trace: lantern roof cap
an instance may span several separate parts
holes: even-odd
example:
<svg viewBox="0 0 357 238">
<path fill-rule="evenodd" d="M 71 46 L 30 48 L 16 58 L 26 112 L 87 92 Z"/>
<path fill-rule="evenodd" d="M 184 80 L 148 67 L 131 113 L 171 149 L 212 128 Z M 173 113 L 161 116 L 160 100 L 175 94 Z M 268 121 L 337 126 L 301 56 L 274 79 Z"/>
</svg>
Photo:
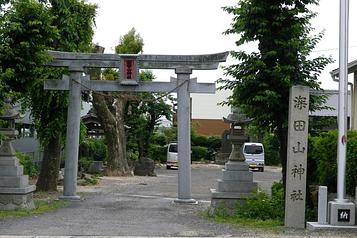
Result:
<svg viewBox="0 0 357 238">
<path fill-rule="evenodd" d="M 13 107 L 10 103 L 6 103 L 4 107 L 5 107 L 5 111 L 1 114 L 0 115 L 0 119 L 5 120 L 9 120 L 16 119 L 20 118 L 20 112 L 19 112 L 13 108 Z"/>
</svg>

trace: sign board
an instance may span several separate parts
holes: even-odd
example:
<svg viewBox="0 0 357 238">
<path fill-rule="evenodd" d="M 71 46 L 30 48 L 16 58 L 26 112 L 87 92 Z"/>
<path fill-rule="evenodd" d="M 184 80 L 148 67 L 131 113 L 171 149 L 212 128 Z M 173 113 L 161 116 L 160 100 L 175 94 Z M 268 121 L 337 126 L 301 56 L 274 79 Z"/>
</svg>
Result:
<svg viewBox="0 0 357 238">
<path fill-rule="evenodd" d="M 286 186 L 285 203 L 285 226 L 295 228 L 305 228 L 305 209 L 306 187 L 307 157 L 308 133 L 308 122 L 309 100 L 309 87 L 303 86 L 294 86 L 290 89 L 289 104 L 288 140 L 287 153 Z"/>
<path fill-rule="evenodd" d="M 120 80 L 120 84 L 123 85 L 138 85 L 139 77 L 139 68 L 137 63 L 137 59 L 136 55 L 130 55 L 126 56 L 121 56 L 121 61 L 120 76 L 121 74 Z"/>
<path fill-rule="evenodd" d="M 350 221 L 350 210 L 348 209 L 338 209 L 337 217 L 338 215 L 337 220 L 339 222 L 345 222 L 349 223 Z"/>
</svg>

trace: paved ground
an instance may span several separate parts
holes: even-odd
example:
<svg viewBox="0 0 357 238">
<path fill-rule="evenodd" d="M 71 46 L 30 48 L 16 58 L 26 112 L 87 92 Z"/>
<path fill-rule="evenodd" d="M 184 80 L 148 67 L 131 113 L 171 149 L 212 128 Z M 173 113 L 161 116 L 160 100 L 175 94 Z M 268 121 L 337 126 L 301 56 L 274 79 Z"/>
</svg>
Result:
<svg viewBox="0 0 357 238">
<path fill-rule="evenodd" d="M 210 194 L 209 189 L 216 187 L 216 179 L 221 177 L 221 166 L 213 165 L 192 165 L 192 196 L 199 201 L 199 205 L 187 205 L 177 204 L 172 201 L 177 197 L 177 170 L 167 170 L 163 168 L 156 169 L 158 177 L 128 177 L 124 178 L 112 177 L 104 177 L 99 186 L 85 187 L 78 188 L 83 193 L 83 201 L 71 202 L 68 207 L 37 216 L 29 217 L 0 219 L 0 238 L 7 237 L 12 235 L 29 236 L 139 236 L 145 237 L 150 236 L 165 236 L 174 237 L 191 236 L 210 237 L 214 236 L 227 237 L 298 237 L 356 237 L 352 234 L 331 233 L 311 233 L 303 231 L 286 230 L 277 234 L 273 234 L 260 230 L 249 230 L 232 225 L 216 223 L 205 219 L 199 213 L 209 207 Z M 274 180 L 280 180 L 281 174 L 278 168 L 268 167 L 264 173 L 254 173 L 254 178 L 263 189 L 267 189 Z"/>
</svg>

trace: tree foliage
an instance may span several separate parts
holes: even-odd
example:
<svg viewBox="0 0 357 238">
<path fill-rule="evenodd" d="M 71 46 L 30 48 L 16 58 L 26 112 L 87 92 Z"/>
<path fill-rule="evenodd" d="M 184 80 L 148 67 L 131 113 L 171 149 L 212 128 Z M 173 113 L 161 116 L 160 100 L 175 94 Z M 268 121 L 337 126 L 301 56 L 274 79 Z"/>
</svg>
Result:
<svg viewBox="0 0 357 238">
<path fill-rule="evenodd" d="M 254 119 L 253 123 L 263 129 L 268 129 L 278 135 L 280 142 L 280 157 L 284 168 L 286 157 L 286 148 L 289 88 L 294 85 L 304 85 L 314 89 L 320 89 L 318 78 L 321 72 L 332 59 L 321 56 L 314 58 L 309 57 L 311 52 L 322 37 L 323 33 L 312 36 L 310 34 L 313 29 L 310 24 L 310 20 L 317 15 L 309 10 L 307 6 L 318 4 L 319 0 L 241 0 L 237 6 L 223 7 L 225 11 L 233 15 L 233 22 L 225 34 L 238 34 L 237 46 L 244 47 L 245 43 L 256 42 L 259 51 L 248 53 L 242 50 L 231 52 L 231 56 L 237 59 L 239 63 L 225 67 L 225 74 L 234 80 L 222 80 L 224 84 L 223 89 L 233 90 L 233 94 L 228 104 L 240 107 L 247 116 Z M 324 98 L 311 97 L 310 110 L 314 110 Z"/>
<path fill-rule="evenodd" d="M 1 16 L 0 23 L 0 86 L 2 90 L 1 97 L 7 97 L 12 91 L 12 96 L 17 93 L 24 93 L 31 87 L 34 80 L 38 75 L 38 66 L 42 64 L 49 59 L 44 52 L 48 47 L 57 35 L 57 31 L 51 24 L 52 18 L 44 6 L 33 0 L 25 0 L 21 1 L 13 1 L 12 5 L 8 6 Z"/>
<path fill-rule="evenodd" d="M 128 33 L 120 37 L 120 39 L 119 43 L 115 48 L 116 53 L 121 54 L 137 54 L 143 51 L 143 49 L 144 43 L 142 38 L 139 33 L 137 33 L 135 28 L 132 28 Z"/>
<path fill-rule="evenodd" d="M 43 64 L 50 59 L 45 50 L 49 49 L 71 51 L 83 51 L 89 48 L 93 34 L 93 28 L 96 6 L 88 4 L 80 0 L 11 0 L 6 7 L 6 12 L 1 16 L 0 25 L 0 58 L 1 66 L 0 81 L 10 93 L 15 94 L 31 109 L 40 141 L 44 148 L 43 162 L 37 186 L 39 190 L 56 190 L 61 146 L 61 138 L 65 131 L 67 107 L 67 92 L 52 92 L 43 90 L 43 79 L 61 79 L 64 70 L 44 68 Z"/>
<path fill-rule="evenodd" d="M 164 116 L 169 119 L 171 118 L 171 106 L 165 103 L 164 98 L 162 98 L 163 94 L 157 93 L 150 93 L 147 92 L 143 93 L 139 93 L 136 98 L 128 103 L 126 110 L 126 114 L 125 123 L 129 127 L 128 132 L 128 140 L 134 141 L 138 152 L 139 158 L 148 156 L 148 151 L 151 140 L 153 136 L 154 128 L 158 123 L 160 118 Z M 151 81 L 155 79 L 155 77 L 151 71 L 146 70 L 140 73 L 140 81 Z"/>
</svg>

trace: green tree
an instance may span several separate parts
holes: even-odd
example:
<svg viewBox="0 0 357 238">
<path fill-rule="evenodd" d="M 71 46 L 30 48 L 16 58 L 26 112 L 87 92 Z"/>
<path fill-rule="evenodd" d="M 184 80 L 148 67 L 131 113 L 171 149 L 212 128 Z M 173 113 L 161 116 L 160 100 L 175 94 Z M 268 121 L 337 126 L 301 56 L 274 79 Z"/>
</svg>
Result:
<svg viewBox="0 0 357 238">
<path fill-rule="evenodd" d="M 84 51 L 88 49 L 91 43 L 96 6 L 80 0 L 13 0 L 9 5 L 0 22 L 1 35 L 0 40 L 1 82 L 5 82 L 9 91 L 16 93 L 23 99 L 24 104 L 31 108 L 39 138 L 44 149 L 43 160 L 37 186 L 37 190 L 57 190 L 57 180 L 60 161 L 61 141 L 66 126 L 67 102 L 67 94 L 62 92 L 51 92 L 43 90 L 43 80 L 49 78 L 60 78 L 64 70 L 45 68 L 41 66 L 50 59 L 44 50 L 49 49 L 68 51 Z"/>
<path fill-rule="evenodd" d="M 153 136 L 155 126 L 158 124 L 159 119 L 163 116 L 169 119 L 171 118 L 171 106 L 165 103 L 163 97 L 166 94 L 154 93 L 139 93 L 136 98 L 128 103 L 125 115 L 126 115 L 125 121 L 127 126 L 130 128 L 127 134 L 128 140 L 134 141 L 137 147 L 139 158 L 144 158 L 148 157 L 148 150 L 150 146 L 151 140 Z M 156 78 L 151 71 L 146 70 L 140 73 L 140 81 L 151 81 Z"/>
<path fill-rule="evenodd" d="M 125 111 L 127 107 L 129 93 L 121 92 L 123 93 L 93 93 L 93 107 L 94 107 L 99 120 L 103 126 L 105 136 L 108 148 L 108 162 L 106 170 L 106 174 L 110 176 L 121 176 L 130 175 L 131 171 L 127 159 L 126 144 L 125 121 Z M 133 29 L 120 38 L 120 42 L 116 47 L 116 53 L 121 54 L 136 54 L 142 51 L 143 45 L 143 40 L 139 34 Z M 106 70 L 103 75 L 103 79 L 107 79 L 112 80 L 117 78 L 115 70 Z M 100 76 L 92 73 L 91 78 L 100 79 Z"/>
<path fill-rule="evenodd" d="M 235 51 L 230 53 L 239 63 L 226 67 L 225 74 L 234 80 L 222 80 L 225 85 L 221 88 L 233 90 L 233 94 L 229 101 L 231 105 L 239 107 L 249 117 L 254 119 L 253 123 L 263 129 L 268 129 L 278 136 L 280 143 L 280 158 L 283 168 L 283 179 L 285 183 L 287 148 L 287 128 L 289 88 L 298 84 L 308 86 L 313 89 L 321 89 L 317 78 L 326 65 L 331 62 L 330 58 L 322 57 L 312 58 L 308 56 L 322 37 L 322 33 L 315 36 L 309 36 L 313 29 L 310 24 L 310 20 L 316 15 L 307 8 L 308 5 L 317 5 L 319 0 L 241 0 L 237 6 L 230 6 L 222 8 L 227 12 L 233 15 L 233 22 L 225 34 L 238 34 L 239 38 L 236 42 L 236 46 L 242 46 L 246 43 L 255 42 L 258 46 L 258 51 L 250 53 L 242 51 Z M 310 110 L 314 110 L 324 99 L 320 97 L 311 97 Z"/>
<path fill-rule="evenodd" d="M 141 38 L 140 34 L 137 33 L 135 28 L 132 28 L 128 33 L 123 36 L 121 36 L 119 42 L 120 42 L 115 48 L 115 52 L 119 54 L 136 54 L 142 52 L 143 50 L 144 43 L 142 38 Z"/>
</svg>

